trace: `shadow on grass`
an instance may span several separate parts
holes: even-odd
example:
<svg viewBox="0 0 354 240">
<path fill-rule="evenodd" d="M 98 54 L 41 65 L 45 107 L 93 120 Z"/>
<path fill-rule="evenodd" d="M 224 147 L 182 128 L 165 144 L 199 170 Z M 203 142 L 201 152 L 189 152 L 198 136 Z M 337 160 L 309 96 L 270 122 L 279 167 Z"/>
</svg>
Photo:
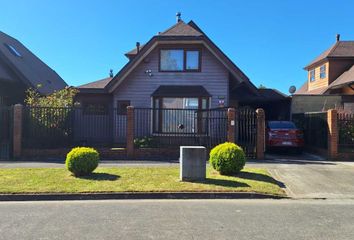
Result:
<svg viewBox="0 0 354 240">
<path fill-rule="evenodd" d="M 80 176 L 77 178 L 83 179 L 99 181 L 114 181 L 120 178 L 120 177 L 121 176 L 112 174 L 104 173 L 95 173 L 95 172 L 87 176 Z"/>
<path fill-rule="evenodd" d="M 238 174 L 233 176 L 244 179 L 257 181 L 270 183 L 275 184 L 282 188 L 285 188 L 285 184 L 282 182 L 278 181 L 270 176 L 263 174 L 259 173 L 245 172 L 241 172 Z"/>
<path fill-rule="evenodd" d="M 248 184 L 236 181 L 237 180 L 231 180 L 219 179 L 207 178 L 203 181 L 192 181 L 197 183 L 204 184 L 213 185 L 225 187 L 251 187 Z"/>
</svg>

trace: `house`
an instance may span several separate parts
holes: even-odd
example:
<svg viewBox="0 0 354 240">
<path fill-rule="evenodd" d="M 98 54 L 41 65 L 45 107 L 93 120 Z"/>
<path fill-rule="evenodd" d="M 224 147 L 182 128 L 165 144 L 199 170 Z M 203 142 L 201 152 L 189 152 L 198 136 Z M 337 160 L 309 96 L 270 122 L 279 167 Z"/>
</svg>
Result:
<svg viewBox="0 0 354 240">
<path fill-rule="evenodd" d="M 304 68 L 308 73 L 307 80 L 299 90 L 295 92 L 292 101 L 292 113 L 313 112 L 322 111 L 334 108 L 350 112 L 354 112 L 354 41 L 340 41 L 340 35 L 338 34 L 336 38 L 336 42 L 332 46 L 317 57 Z"/>
<path fill-rule="evenodd" d="M 64 89 L 67 85 L 63 79 L 53 70 L 36 56 L 19 41 L 0 31 L 0 105 L 10 105 L 18 103 L 23 103 L 26 89 L 33 88 L 38 89 L 38 92 L 43 95 L 47 95 L 52 93 L 57 90 Z"/>
<path fill-rule="evenodd" d="M 127 105 L 131 105 L 140 108 L 179 108 L 206 109 L 224 107 L 235 107 L 250 106 L 255 107 L 274 100 L 269 98 L 267 94 L 263 94 L 236 65 L 193 21 L 185 23 L 178 14 L 176 24 L 154 36 L 145 44 L 136 43 L 136 47 L 125 54 L 129 62 L 114 76 L 86 84 L 78 87 L 80 92 L 76 99 L 84 109 L 98 109 L 102 112 L 109 108 L 116 108 L 119 114 L 125 115 Z M 288 98 L 280 94 L 277 100 Z M 91 111 L 85 110 L 86 114 Z"/>
</svg>

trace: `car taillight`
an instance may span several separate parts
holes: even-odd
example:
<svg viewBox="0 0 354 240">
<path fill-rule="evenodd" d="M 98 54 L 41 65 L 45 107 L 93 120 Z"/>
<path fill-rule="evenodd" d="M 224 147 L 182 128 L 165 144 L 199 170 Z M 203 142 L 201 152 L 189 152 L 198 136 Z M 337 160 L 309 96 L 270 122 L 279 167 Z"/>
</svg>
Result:
<svg viewBox="0 0 354 240">
<path fill-rule="evenodd" d="M 303 132 L 301 131 L 297 131 L 296 134 L 297 138 L 303 138 L 304 136 Z"/>
</svg>

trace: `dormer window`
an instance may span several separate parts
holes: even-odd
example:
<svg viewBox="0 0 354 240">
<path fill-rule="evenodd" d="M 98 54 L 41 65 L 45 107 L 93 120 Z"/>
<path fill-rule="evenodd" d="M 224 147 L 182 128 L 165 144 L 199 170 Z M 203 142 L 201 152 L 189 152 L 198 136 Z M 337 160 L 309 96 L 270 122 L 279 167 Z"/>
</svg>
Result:
<svg viewBox="0 0 354 240">
<path fill-rule="evenodd" d="M 315 80 L 315 69 L 311 70 L 310 71 L 310 82 L 316 81 Z"/>
<path fill-rule="evenodd" d="M 200 50 L 188 49 L 161 49 L 160 52 L 160 66 L 159 70 L 162 72 L 179 72 L 196 71 L 200 71 Z"/>
<path fill-rule="evenodd" d="M 320 68 L 320 78 L 322 79 L 326 78 L 326 65 L 322 65 Z"/>
</svg>

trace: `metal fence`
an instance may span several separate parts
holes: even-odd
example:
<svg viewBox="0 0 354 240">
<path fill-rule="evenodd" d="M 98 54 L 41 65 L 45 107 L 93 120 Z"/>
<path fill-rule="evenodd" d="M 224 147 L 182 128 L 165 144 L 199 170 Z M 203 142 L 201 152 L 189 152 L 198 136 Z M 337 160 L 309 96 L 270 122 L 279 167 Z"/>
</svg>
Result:
<svg viewBox="0 0 354 240">
<path fill-rule="evenodd" d="M 238 145 L 242 147 L 246 154 L 249 158 L 255 158 L 256 156 L 256 148 L 257 126 L 257 118 L 255 110 L 250 108 L 242 108 L 236 110 L 235 140 Z"/>
<path fill-rule="evenodd" d="M 173 148 L 177 148 L 181 145 L 201 145 L 210 148 L 227 140 L 227 109 L 211 109 L 205 110 L 183 109 L 164 109 L 142 108 L 134 108 L 135 129 L 134 138 L 136 148 L 137 147 L 157 148 L 162 147 Z"/>
<path fill-rule="evenodd" d="M 328 148 L 328 131 L 327 116 L 327 112 L 315 112 L 313 113 L 301 113 L 292 115 L 292 119 L 298 128 L 302 129 L 304 133 L 304 137 L 305 145 L 311 147 L 326 149 Z"/>
<path fill-rule="evenodd" d="M 0 106 L 0 159 L 8 160 L 12 155 L 12 150 L 11 152 L 12 147 L 13 129 L 13 109 L 12 107 Z"/>
<path fill-rule="evenodd" d="M 57 148 L 77 146 L 116 146 L 125 145 L 126 133 L 126 116 L 121 114 L 115 109 L 105 109 L 103 112 L 102 109 L 91 109 L 88 112 L 87 109 L 74 107 L 64 108 L 34 107 L 24 107 L 23 116 L 23 144 L 25 148 Z"/>
<path fill-rule="evenodd" d="M 338 150 L 339 152 L 348 153 L 353 153 L 354 151 L 354 114 L 338 113 L 338 130 L 339 134 L 338 143 Z"/>
</svg>

